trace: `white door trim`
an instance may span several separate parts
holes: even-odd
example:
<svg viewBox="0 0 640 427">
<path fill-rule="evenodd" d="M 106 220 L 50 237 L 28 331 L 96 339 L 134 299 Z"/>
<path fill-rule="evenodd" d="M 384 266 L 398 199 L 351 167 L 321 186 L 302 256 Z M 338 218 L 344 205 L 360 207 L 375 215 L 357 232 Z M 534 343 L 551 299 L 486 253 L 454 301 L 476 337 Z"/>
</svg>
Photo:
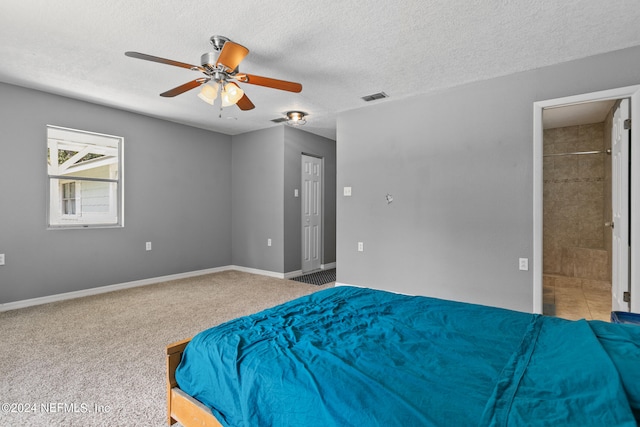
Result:
<svg viewBox="0 0 640 427">
<path fill-rule="evenodd" d="M 619 311 L 629 311 L 629 302 L 624 302 L 624 294 L 629 288 L 629 242 L 628 237 L 630 221 L 629 214 L 629 177 L 630 149 L 629 142 L 630 131 L 624 128 L 623 120 L 629 119 L 630 103 L 628 97 L 620 100 L 618 105 L 613 113 L 611 135 L 611 186 L 612 203 L 611 220 L 615 227 L 611 230 L 612 266 L 611 286 L 612 310 Z"/>
<path fill-rule="evenodd" d="M 625 98 L 631 98 L 631 116 L 632 122 L 637 129 L 640 124 L 640 85 L 631 86 L 590 93 L 535 102 L 533 106 L 533 229 L 533 312 L 542 314 L 543 305 L 543 294 L 542 271 L 543 250 L 542 246 L 543 236 L 542 222 L 543 212 L 543 137 L 542 112 L 544 108 L 589 102 Z M 640 187 L 640 149 L 631 149 L 631 198 L 630 202 L 632 215 L 630 219 L 631 235 L 630 283 L 631 301 L 630 307 L 632 312 L 640 312 L 640 257 L 635 256 L 635 248 L 640 252 Z M 631 131 L 630 147 L 640 147 L 640 130 Z"/>
</svg>

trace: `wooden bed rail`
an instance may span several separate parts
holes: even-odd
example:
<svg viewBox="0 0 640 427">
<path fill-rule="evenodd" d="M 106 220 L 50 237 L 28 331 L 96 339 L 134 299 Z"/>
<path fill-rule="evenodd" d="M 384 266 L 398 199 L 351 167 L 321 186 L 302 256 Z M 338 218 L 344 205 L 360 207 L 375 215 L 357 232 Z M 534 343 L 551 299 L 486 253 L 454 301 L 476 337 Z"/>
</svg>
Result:
<svg viewBox="0 0 640 427">
<path fill-rule="evenodd" d="M 172 418 L 172 396 L 171 389 L 178 386 L 175 377 L 175 372 L 181 360 L 182 354 L 186 346 L 190 342 L 191 338 L 183 340 L 168 345 L 166 348 L 167 390 L 167 398 L 168 424 L 172 425 L 177 421 Z"/>
<path fill-rule="evenodd" d="M 191 339 L 186 339 L 167 345 L 166 350 L 167 388 L 167 420 L 169 425 L 179 422 L 185 427 L 223 427 L 214 416 L 208 407 L 187 394 L 180 389 L 175 378 L 175 372 L 181 360 L 183 351 Z"/>
</svg>

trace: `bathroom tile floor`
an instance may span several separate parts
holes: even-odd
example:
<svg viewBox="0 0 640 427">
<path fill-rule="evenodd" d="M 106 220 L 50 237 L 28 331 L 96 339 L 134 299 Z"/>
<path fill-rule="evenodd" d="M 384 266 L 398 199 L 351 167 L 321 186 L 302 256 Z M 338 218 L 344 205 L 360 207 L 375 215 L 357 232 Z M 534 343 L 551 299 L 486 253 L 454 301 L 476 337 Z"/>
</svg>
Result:
<svg viewBox="0 0 640 427">
<path fill-rule="evenodd" d="M 581 319 L 610 321 L 611 311 L 611 285 L 607 282 L 545 274 L 543 278 L 543 314 L 573 320 Z"/>
</svg>

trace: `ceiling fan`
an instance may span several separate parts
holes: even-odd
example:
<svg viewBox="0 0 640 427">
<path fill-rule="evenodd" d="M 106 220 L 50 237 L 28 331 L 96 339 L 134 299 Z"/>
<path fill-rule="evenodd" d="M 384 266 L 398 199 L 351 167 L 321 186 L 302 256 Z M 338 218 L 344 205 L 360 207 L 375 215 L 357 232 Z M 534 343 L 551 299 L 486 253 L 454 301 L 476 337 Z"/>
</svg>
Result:
<svg viewBox="0 0 640 427">
<path fill-rule="evenodd" d="M 159 95 L 165 97 L 174 97 L 197 87 L 201 87 L 199 98 L 212 105 L 220 92 L 221 108 L 235 104 L 242 110 L 250 110 L 256 107 L 240 87 L 234 81 L 298 93 L 302 91 L 302 84 L 239 72 L 239 65 L 249 52 L 247 48 L 230 40 L 223 36 L 215 35 L 209 38 L 215 52 L 207 52 L 201 56 L 201 65 L 199 66 L 132 51 L 125 52 L 126 56 L 175 66 L 201 72 L 204 76 L 191 81 L 162 93 Z"/>
</svg>

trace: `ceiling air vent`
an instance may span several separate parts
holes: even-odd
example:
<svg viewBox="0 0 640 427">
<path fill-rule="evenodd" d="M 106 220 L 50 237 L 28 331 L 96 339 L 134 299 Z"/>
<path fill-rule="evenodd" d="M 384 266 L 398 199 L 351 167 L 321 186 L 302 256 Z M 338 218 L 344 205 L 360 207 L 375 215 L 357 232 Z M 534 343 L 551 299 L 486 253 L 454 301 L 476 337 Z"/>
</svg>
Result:
<svg viewBox="0 0 640 427">
<path fill-rule="evenodd" d="M 279 118 L 270 120 L 274 123 L 279 123 L 286 122 L 288 120 L 285 116 L 284 118 Z"/>
<path fill-rule="evenodd" d="M 362 97 L 361 99 L 362 99 L 367 102 L 368 102 L 380 99 L 387 98 L 388 96 L 387 94 L 383 92 L 378 92 L 380 93 L 377 93 Z"/>
</svg>

